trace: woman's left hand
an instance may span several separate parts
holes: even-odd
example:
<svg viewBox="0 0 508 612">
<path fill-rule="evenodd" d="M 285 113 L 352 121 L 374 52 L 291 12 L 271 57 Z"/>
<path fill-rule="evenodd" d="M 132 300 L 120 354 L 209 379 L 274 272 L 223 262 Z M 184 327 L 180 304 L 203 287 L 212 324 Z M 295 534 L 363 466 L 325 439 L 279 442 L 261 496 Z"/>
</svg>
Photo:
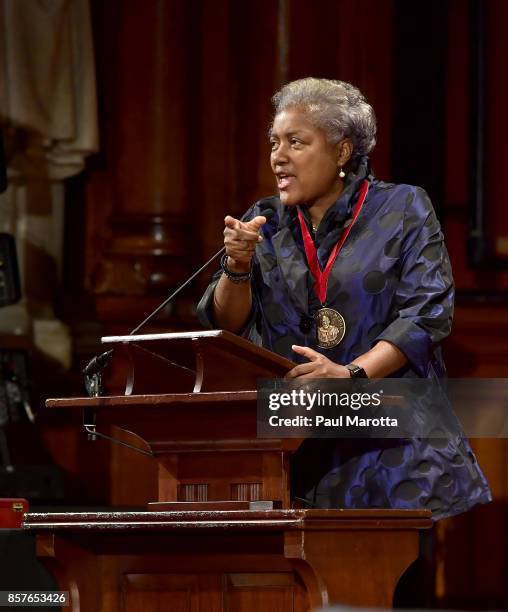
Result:
<svg viewBox="0 0 508 612">
<path fill-rule="evenodd" d="M 286 378 L 350 378 L 349 370 L 343 366 L 333 362 L 320 353 L 310 348 L 296 345 L 292 346 L 293 351 L 308 358 L 309 362 L 298 365 L 291 370 L 286 374 Z"/>
</svg>

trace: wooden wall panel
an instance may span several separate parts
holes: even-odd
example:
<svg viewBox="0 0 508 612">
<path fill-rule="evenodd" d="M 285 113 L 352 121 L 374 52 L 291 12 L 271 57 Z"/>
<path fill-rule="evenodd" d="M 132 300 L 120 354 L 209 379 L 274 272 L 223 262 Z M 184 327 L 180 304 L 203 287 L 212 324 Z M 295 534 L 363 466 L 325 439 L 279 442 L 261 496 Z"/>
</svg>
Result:
<svg viewBox="0 0 508 612">
<path fill-rule="evenodd" d="M 234 82 L 235 90 L 235 104 L 233 115 L 236 138 L 234 155 L 236 179 L 236 191 L 233 195 L 232 210 L 237 213 L 243 212 L 251 203 L 260 198 L 273 193 L 275 185 L 269 162 L 270 150 L 268 136 L 268 128 L 272 117 L 271 97 L 280 84 L 277 80 L 279 70 L 278 39 L 278 3 L 268 0 L 263 0 L 256 3 L 233 3 L 233 34 L 232 38 L 235 69 Z"/>
<path fill-rule="evenodd" d="M 472 45 L 469 18 L 472 3 L 459 0 L 448 0 L 448 50 L 447 65 L 448 85 L 446 105 L 447 111 L 446 166 L 443 170 L 446 178 L 446 202 L 444 222 L 444 229 L 456 283 L 458 289 L 483 293 L 494 293 L 508 290 L 508 269 L 502 270 L 488 265 L 474 270 L 467 264 L 467 238 L 469 227 L 469 208 L 473 195 L 470 189 L 470 161 L 472 141 L 471 125 L 472 119 L 471 81 L 472 77 L 471 50 Z M 506 54 L 508 42 L 498 29 L 503 21 L 508 5 L 502 0 L 493 0 L 485 4 L 487 20 L 486 77 L 486 108 L 485 159 L 486 181 L 485 199 L 487 225 L 491 233 L 495 233 L 497 225 L 500 232 L 505 232 L 505 195 L 502 177 L 506 163 L 507 153 L 504 134 L 505 124 L 498 119 L 503 115 L 508 92 L 503 75 L 506 71 L 502 59 Z"/>
<path fill-rule="evenodd" d="M 506 192 L 503 180 L 507 162 L 508 122 L 504 119 L 508 105 L 508 88 L 506 60 L 508 53 L 508 41 L 505 25 L 508 19 L 508 3 L 502 0 L 496 0 L 485 3 L 486 22 L 485 51 L 486 56 L 485 111 L 486 120 L 485 131 L 486 162 L 485 175 L 485 201 L 487 209 L 487 233 L 492 237 L 491 244 L 498 257 L 503 259 L 508 271 L 508 215 L 506 213 Z M 508 290 L 508 272 L 503 275 L 503 286 Z"/>
<path fill-rule="evenodd" d="M 242 574 L 228 574 L 224 576 L 224 589 L 223 608 L 224 612 L 239 612 L 255 610 L 291 610 L 295 612 L 302 612 L 307 609 L 307 595 L 303 586 L 299 583 L 294 575 L 287 573 L 270 573 L 260 574 L 244 573 Z"/>
<path fill-rule="evenodd" d="M 385 180 L 389 180 L 391 173 L 391 141 L 392 117 L 391 113 L 393 0 L 381 2 L 374 0 L 359 2 L 352 0 L 325 0 L 319 4 L 319 10 L 311 3 L 303 3 L 293 0 L 290 5 L 289 66 L 289 80 L 311 76 L 330 78 L 348 81 L 359 87 L 375 110 L 378 121 L 378 143 L 372 155 L 373 166 L 377 175 Z"/>
<path fill-rule="evenodd" d="M 201 167 L 196 167 L 199 184 L 199 203 L 201 255 L 203 259 L 218 249 L 222 242 L 223 219 L 226 214 L 241 216 L 255 199 L 274 191 L 269 173 L 267 128 L 270 117 L 270 97 L 274 90 L 277 65 L 277 3 L 266 1 L 257 3 L 204 2 L 201 20 L 203 34 L 201 58 L 202 75 L 200 95 Z"/>
<path fill-rule="evenodd" d="M 484 506 L 478 507 L 463 515 L 440 522 L 436 530 L 437 544 L 436 548 L 437 558 L 436 592 L 438 605 L 443 608 L 457 607 L 466 609 L 505 608 L 508 602 L 506 548 L 508 544 L 508 530 L 506 523 L 508 508 L 508 439 L 470 439 L 471 445 L 492 490 L 494 501 Z M 508 378 L 507 348 L 508 344 L 508 310 L 502 302 L 489 307 L 475 302 L 457 306 L 453 333 L 445 345 L 445 354 L 449 375 L 453 377 L 482 378 Z"/>
<path fill-rule="evenodd" d="M 161 573 L 157 574 L 136 574 L 130 573 L 124 575 L 123 588 L 123 593 L 125 605 L 124 612 L 133 612 L 157 610 L 167 610 L 173 612 L 198 612 L 203 609 L 209 612 L 221 612 L 220 576 L 214 575 L 172 574 Z"/>
<path fill-rule="evenodd" d="M 461 291 L 471 292 L 486 296 L 478 299 L 458 297 L 453 332 L 445 347 L 449 374 L 454 377 L 508 377 L 508 272 L 490 267 L 471 269 L 467 262 L 466 239 L 469 226 L 469 208 L 471 197 L 469 171 L 472 138 L 471 131 L 471 38 L 469 15 L 473 3 L 459 0 L 449 0 L 448 59 L 446 198 L 444 229 L 457 287 Z M 475 508 L 468 514 L 448 520 L 439 525 L 437 593 L 439 605 L 475 608 L 505 608 L 508 602 L 506 548 L 508 541 L 506 522 L 508 503 L 508 479 L 507 475 L 508 441 L 504 439 L 471 440 L 472 446 L 492 489 L 494 501 L 486 506 Z M 503 216 L 505 206 L 501 175 L 506 164 L 507 153 L 499 120 L 505 92 L 504 66 L 500 65 L 503 49 L 507 43 L 500 31 L 506 5 L 504 1 L 494 0 L 485 4 L 487 19 L 487 39 L 486 154 L 487 188 L 486 213 L 489 224 Z"/>
<path fill-rule="evenodd" d="M 193 189 L 194 201 L 192 207 L 196 215 L 195 237 L 200 245 L 199 256 L 205 258 L 217 250 L 221 242 L 221 236 L 217 234 L 219 228 L 223 227 L 224 209 L 225 204 L 231 201 L 234 188 L 232 181 L 234 174 L 233 144 L 234 136 L 234 127 L 232 121 L 234 107 L 230 85 L 233 72 L 229 41 L 229 34 L 231 27 L 228 2 L 205 2 L 198 22 L 199 32 L 213 32 L 215 36 L 207 35 L 201 36 L 200 57 L 201 71 L 195 106 L 199 147 L 196 148 L 196 156 L 192 168 L 196 183 Z"/>
<path fill-rule="evenodd" d="M 458 290 L 484 295 L 475 300 L 462 295 L 457 301 L 453 331 L 444 348 L 450 376 L 492 378 L 508 376 L 508 271 L 487 267 L 473 269 L 468 266 L 466 241 L 469 224 L 469 207 L 472 196 L 469 177 L 472 140 L 471 128 L 471 81 L 472 77 L 471 54 L 472 43 L 469 19 L 473 3 L 460 0 L 448 0 L 448 66 L 446 164 L 446 201 L 443 226 Z M 472 447 L 492 489 L 494 501 L 486 506 L 475 508 L 470 513 L 442 522 L 438 528 L 438 563 L 437 586 L 438 603 L 441 607 L 506 608 L 508 602 L 506 549 L 508 542 L 506 523 L 508 503 L 508 479 L 507 475 L 508 441 L 504 439 L 471 440 Z M 507 154 L 503 139 L 504 127 L 498 126 L 505 93 L 504 66 L 499 65 L 507 42 L 500 30 L 507 4 L 501 0 L 485 3 L 487 18 L 487 39 L 486 154 L 487 187 L 486 214 L 490 224 L 504 214 L 505 203 L 501 177 Z"/>
</svg>

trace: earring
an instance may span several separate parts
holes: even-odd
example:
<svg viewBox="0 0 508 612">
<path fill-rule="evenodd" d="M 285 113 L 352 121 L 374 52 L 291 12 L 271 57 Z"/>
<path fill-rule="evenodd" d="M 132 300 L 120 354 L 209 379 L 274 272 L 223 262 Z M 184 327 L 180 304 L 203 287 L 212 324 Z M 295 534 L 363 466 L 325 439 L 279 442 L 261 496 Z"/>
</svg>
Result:
<svg viewBox="0 0 508 612">
<path fill-rule="evenodd" d="M 342 167 L 340 169 L 339 176 L 340 178 L 344 178 L 346 175 Z"/>
</svg>

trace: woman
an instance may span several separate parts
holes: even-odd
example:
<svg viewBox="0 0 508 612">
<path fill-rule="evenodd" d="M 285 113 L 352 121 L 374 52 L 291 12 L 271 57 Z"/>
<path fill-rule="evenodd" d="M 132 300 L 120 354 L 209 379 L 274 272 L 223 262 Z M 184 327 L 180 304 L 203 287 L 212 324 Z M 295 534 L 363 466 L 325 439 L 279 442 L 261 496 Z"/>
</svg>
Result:
<svg viewBox="0 0 508 612">
<path fill-rule="evenodd" d="M 446 374 L 439 344 L 450 332 L 453 310 L 453 281 L 440 227 L 428 196 L 421 188 L 380 182 L 371 173 L 368 156 L 376 141 L 375 113 L 357 88 L 346 82 L 309 78 L 287 84 L 273 98 L 275 111 L 270 133 L 272 168 L 280 195 L 255 203 L 241 221 L 227 216 L 224 230 L 226 253 L 219 273 L 199 304 L 198 311 L 203 323 L 246 335 L 274 352 L 300 363 L 287 374 L 288 378 L 408 377 L 439 378 Z M 369 507 L 430 508 L 435 519 L 456 514 L 491 499 L 489 488 L 466 441 L 458 440 L 307 440 L 295 457 L 293 477 L 296 497 L 303 498 L 309 506 L 361 508 Z M 276 212 L 268 222 L 260 213 L 270 207 Z"/>
</svg>

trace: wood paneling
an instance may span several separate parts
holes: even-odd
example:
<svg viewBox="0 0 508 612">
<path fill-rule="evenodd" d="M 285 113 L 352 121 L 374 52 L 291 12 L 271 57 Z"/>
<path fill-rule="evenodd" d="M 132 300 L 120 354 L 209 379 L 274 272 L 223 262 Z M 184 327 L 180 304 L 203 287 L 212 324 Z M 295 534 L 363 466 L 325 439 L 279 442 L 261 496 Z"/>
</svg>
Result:
<svg viewBox="0 0 508 612">
<path fill-rule="evenodd" d="M 282 610 L 290 612 L 297 612 L 306 609 L 306 602 L 305 591 L 294 575 L 285 573 L 245 574 L 228 574 L 224 576 L 224 583 L 223 608 L 224 612 L 246 612 L 254 610 Z"/>
<path fill-rule="evenodd" d="M 508 593 L 506 586 L 508 530 L 506 526 L 506 515 L 508 507 L 508 480 L 506 468 L 508 460 L 508 439 L 471 439 L 471 445 L 492 490 L 494 501 L 487 505 L 475 508 L 466 514 L 442 521 L 436 527 L 436 571 L 436 592 L 438 604 L 442 607 L 483 608 L 505 608 L 508 601 Z M 461 300 L 456 308 L 453 332 L 445 344 L 445 353 L 449 376 L 453 377 L 482 378 L 508 378 L 508 308 L 501 302 L 487 306 L 481 302 Z"/>
<path fill-rule="evenodd" d="M 359 2 L 352 0 L 325 0 L 319 3 L 319 11 L 314 4 L 292 0 L 289 4 L 290 31 L 289 36 L 289 80 L 311 76 L 338 79 L 350 82 L 359 87 L 375 110 L 378 123 L 378 143 L 372 155 L 372 163 L 376 175 L 385 180 L 389 180 L 391 175 L 392 89 L 392 61 L 393 1 L 389 0 L 384 1 L 370 0 Z"/>
<path fill-rule="evenodd" d="M 124 585 L 123 590 L 125 605 L 124 612 L 137 612 L 152 610 L 171 610 L 171 612 L 196 612 L 204 610 L 208 612 L 239 612 L 257 610 L 282 610 L 290 612 L 297 612 L 307 610 L 305 591 L 292 574 L 286 573 L 268 573 L 262 574 L 248 573 L 212 574 L 207 575 L 177 574 L 125 574 L 123 581 Z"/>
<path fill-rule="evenodd" d="M 213 598 L 210 591 L 218 591 L 218 585 L 207 576 L 205 578 L 187 574 L 125 574 L 123 578 L 123 594 L 125 604 L 124 608 L 125 612 L 139 612 L 151 610 L 169 610 L 177 612 L 197 612 L 203 608 L 205 597 L 208 601 L 207 609 L 211 612 L 215 610 L 220 611 L 219 607 L 212 604 L 218 600 L 217 596 Z M 199 595 L 200 588 L 206 592 L 204 597 Z"/>
</svg>

